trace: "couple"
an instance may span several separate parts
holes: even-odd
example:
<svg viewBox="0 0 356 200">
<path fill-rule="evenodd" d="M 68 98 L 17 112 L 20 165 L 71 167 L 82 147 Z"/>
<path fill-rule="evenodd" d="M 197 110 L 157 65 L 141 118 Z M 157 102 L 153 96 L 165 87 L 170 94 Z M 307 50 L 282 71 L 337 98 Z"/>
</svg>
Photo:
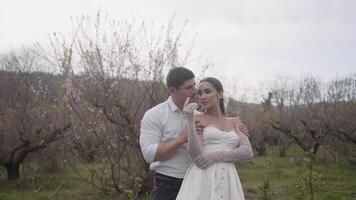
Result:
<svg viewBox="0 0 356 200">
<path fill-rule="evenodd" d="M 150 164 L 150 169 L 155 171 L 153 198 L 155 200 L 215 200 L 219 199 L 232 200 L 240 200 L 244 199 L 242 187 L 234 164 L 244 160 L 250 159 L 253 155 L 251 146 L 247 136 L 247 128 L 236 118 L 226 118 L 223 100 L 223 87 L 219 80 L 209 77 L 200 81 L 196 92 L 194 74 L 188 68 L 176 67 L 169 71 L 166 80 L 171 96 L 164 102 L 152 108 L 146 112 L 141 122 L 140 144 L 144 159 Z M 202 113 L 196 111 L 197 104 L 189 103 L 189 99 L 194 97 L 197 92 L 198 96 L 198 101 L 203 109 Z"/>
</svg>

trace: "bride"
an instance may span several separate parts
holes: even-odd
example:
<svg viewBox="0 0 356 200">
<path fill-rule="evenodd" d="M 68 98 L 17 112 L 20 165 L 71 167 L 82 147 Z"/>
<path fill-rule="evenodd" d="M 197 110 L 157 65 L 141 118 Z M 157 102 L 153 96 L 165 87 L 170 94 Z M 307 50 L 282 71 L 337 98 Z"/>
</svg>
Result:
<svg viewBox="0 0 356 200">
<path fill-rule="evenodd" d="M 240 180 L 234 164 L 238 163 L 241 161 L 251 159 L 253 155 L 251 146 L 247 136 L 240 132 L 238 129 L 240 122 L 237 118 L 226 118 L 223 102 L 223 87 L 221 83 L 217 78 L 209 77 L 202 80 L 199 84 L 197 93 L 199 102 L 204 110 L 203 114 L 199 115 L 193 115 L 197 105 L 193 103 L 188 104 L 189 98 L 186 102 L 183 111 L 186 116 L 188 125 L 188 152 L 193 162 L 186 174 L 176 200 L 243 200 L 244 196 Z M 198 135 L 196 132 L 194 121 L 199 121 L 205 128 L 202 135 Z"/>
</svg>

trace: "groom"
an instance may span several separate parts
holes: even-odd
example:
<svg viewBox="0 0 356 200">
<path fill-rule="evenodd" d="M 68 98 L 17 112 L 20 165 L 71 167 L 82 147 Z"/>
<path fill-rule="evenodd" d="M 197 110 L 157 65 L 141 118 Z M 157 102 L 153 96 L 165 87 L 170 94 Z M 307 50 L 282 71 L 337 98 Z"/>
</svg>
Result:
<svg viewBox="0 0 356 200">
<path fill-rule="evenodd" d="M 166 83 L 170 93 L 169 97 L 165 102 L 161 103 L 146 111 L 141 122 L 140 145 L 144 158 L 150 165 L 150 169 L 155 171 L 153 195 L 153 200 L 175 200 L 186 172 L 191 163 L 191 161 L 188 155 L 186 146 L 187 140 L 187 130 L 183 118 L 183 109 L 184 103 L 187 98 L 194 99 L 196 91 L 193 71 L 183 67 L 177 67 L 170 70 L 166 78 Z M 198 134 L 201 133 L 204 127 L 196 123 Z M 247 133 L 247 128 L 242 124 L 239 128 L 242 132 Z"/>
<path fill-rule="evenodd" d="M 140 144 L 144 159 L 150 164 L 150 169 L 155 171 L 153 195 L 153 200 L 175 200 L 180 188 L 184 176 L 191 163 L 191 161 L 188 155 L 185 143 L 187 143 L 187 130 L 184 123 L 182 110 L 185 100 L 189 97 L 193 100 L 196 92 L 194 76 L 193 72 L 186 68 L 181 67 L 177 67 L 170 70 L 166 78 L 166 83 L 170 93 L 169 97 L 166 101 L 155 106 L 146 112 L 141 122 Z"/>
</svg>

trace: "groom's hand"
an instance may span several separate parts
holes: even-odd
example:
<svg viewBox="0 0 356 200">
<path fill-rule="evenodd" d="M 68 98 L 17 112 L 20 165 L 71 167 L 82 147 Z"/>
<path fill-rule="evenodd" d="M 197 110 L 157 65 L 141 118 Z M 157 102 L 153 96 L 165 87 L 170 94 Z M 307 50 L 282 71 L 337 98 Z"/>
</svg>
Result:
<svg viewBox="0 0 356 200">
<path fill-rule="evenodd" d="M 249 136 L 249 132 L 247 126 L 241 122 L 239 118 L 235 118 L 235 123 L 237 124 L 239 131 L 240 131 L 246 135 L 248 138 Z"/>
<path fill-rule="evenodd" d="M 203 123 L 199 120 L 197 120 L 196 122 L 195 120 L 196 131 L 198 135 L 202 135 L 203 133 L 203 131 L 205 127 Z"/>
<path fill-rule="evenodd" d="M 245 124 L 241 123 L 239 127 L 239 130 L 245 134 L 247 136 L 249 136 L 249 134 L 247 126 Z"/>
<path fill-rule="evenodd" d="M 182 143 L 184 144 L 188 142 L 188 131 L 186 126 L 181 133 L 180 133 L 178 137 L 179 137 Z"/>
</svg>

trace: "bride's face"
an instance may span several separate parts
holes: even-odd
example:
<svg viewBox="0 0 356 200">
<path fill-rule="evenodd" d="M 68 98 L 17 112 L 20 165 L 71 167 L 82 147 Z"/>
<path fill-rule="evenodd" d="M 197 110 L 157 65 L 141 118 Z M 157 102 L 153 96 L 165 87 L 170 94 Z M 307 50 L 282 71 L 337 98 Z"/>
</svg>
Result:
<svg viewBox="0 0 356 200">
<path fill-rule="evenodd" d="M 198 101 L 205 110 L 218 107 L 219 105 L 219 100 L 222 95 L 218 92 L 212 84 L 208 82 L 201 82 L 198 87 L 198 92 L 197 90 L 198 97 Z"/>
</svg>

